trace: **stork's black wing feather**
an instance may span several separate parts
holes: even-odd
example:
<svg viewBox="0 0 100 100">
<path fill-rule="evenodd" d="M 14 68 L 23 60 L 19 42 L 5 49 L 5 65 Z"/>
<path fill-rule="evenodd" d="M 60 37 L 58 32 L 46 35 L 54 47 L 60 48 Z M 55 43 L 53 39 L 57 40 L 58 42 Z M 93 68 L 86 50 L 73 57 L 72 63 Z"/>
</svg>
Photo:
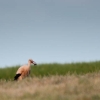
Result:
<svg viewBox="0 0 100 100">
<path fill-rule="evenodd" d="M 21 74 L 16 74 L 16 77 L 15 75 L 14 80 L 17 80 L 20 75 L 21 77 Z"/>
</svg>

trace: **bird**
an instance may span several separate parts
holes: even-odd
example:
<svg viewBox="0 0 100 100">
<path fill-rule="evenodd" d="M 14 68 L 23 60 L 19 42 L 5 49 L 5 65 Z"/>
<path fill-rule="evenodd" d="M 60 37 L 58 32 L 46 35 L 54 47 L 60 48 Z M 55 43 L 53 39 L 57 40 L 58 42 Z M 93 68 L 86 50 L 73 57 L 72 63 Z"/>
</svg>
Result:
<svg viewBox="0 0 100 100">
<path fill-rule="evenodd" d="M 30 68 L 31 64 L 37 65 L 37 63 L 31 59 L 30 60 L 29 58 L 28 63 L 27 65 L 22 65 L 24 66 L 19 67 L 14 78 L 14 80 L 17 80 L 15 81 L 20 80 L 21 80 L 26 77 L 30 75 L 30 71 L 31 67 Z"/>
</svg>

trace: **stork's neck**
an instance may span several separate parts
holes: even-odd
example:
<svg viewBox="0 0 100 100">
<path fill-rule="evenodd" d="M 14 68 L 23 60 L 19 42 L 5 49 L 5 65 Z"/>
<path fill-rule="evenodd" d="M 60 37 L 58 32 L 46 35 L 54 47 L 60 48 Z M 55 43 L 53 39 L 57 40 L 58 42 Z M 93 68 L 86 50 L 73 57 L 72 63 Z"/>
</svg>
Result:
<svg viewBox="0 0 100 100">
<path fill-rule="evenodd" d="M 28 62 L 28 67 L 32 66 L 31 65 L 31 62 L 29 60 Z"/>
</svg>

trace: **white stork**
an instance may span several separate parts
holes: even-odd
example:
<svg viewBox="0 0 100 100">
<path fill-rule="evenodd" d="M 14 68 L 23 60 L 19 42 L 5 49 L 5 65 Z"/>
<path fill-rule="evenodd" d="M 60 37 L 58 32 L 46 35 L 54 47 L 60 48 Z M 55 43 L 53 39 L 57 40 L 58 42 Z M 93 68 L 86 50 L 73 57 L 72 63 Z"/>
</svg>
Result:
<svg viewBox="0 0 100 100">
<path fill-rule="evenodd" d="M 27 65 L 24 65 L 20 67 L 19 68 L 16 73 L 16 77 L 15 75 L 14 80 L 21 80 L 26 77 L 29 76 L 30 72 L 30 68 L 31 64 L 37 65 L 36 62 L 31 59 L 30 60 L 29 58 L 28 63 Z"/>
</svg>

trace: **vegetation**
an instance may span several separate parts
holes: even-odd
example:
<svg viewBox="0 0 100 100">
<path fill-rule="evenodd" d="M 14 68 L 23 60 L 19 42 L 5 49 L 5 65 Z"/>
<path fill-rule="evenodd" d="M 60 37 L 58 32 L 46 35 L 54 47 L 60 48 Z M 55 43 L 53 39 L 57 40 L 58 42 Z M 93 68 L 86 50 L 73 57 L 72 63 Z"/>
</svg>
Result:
<svg viewBox="0 0 100 100">
<path fill-rule="evenodd" d="M 74 74 L 70 75 L 68 74 L 64 76 L 60 75 L 46 76 L 42 77 L 26 78 L 24 80 L 16 82 L 17 81 L 7 81 L 1 80 L 0 83 L 0 99 L 3 100 L 100 100 L 100 73 L 96 73 L 98 72 L 94 73 L 90 73 L 82 75 L 76 75 Z"/>
<path fill-rule="evenodd" d="M 3 68 L 0 69 L 0 99 L 3 100 L 100 100 L 100 61 L 96 61 L 98 62 L 91 62 L 85 63 L 87 62 L 80 63 L 62 64 L 56 64 L 58 63 L 52 64 L 41 64 L 37 66 L 32 66 L 31 73 L 31 77 L 26 78 L 21 81 L 13 81 L 13 78 L 19 66 L 15 66 Z"/>
<path fill-rule="evenodd" d="M 31 75 L 30 75 L 31 77 L 35 76 L 39 77 L 38 76 L 40 77 L 54 75 L 66 75 L 67 73 L 71 74 L 75 74 L 80 75 L 88 73 L 97 72 L 100 70 L 100 61 L 95 61 L 97 62 L 89 62 L 85 63 L 87 62 L 80 63 L 76 63 L 62 64 L 56 64 L 58 63 L 50 64 L 42 64 L 35 66 L 31 66 Z M 15 75 L 16 72 L 18 68 L 19 67 L 21 66 L 10 66 L 12 67 L 1 68 L 0 71 L 0 79 L 12 80 Z"/>
</svg>

